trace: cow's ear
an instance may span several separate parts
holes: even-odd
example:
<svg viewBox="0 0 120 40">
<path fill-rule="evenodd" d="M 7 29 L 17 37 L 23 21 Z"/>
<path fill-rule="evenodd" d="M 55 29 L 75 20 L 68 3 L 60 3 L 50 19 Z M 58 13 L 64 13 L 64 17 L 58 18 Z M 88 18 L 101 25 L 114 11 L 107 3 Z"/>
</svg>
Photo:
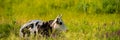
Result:
<svg viewBox="0 0 120 40">
<path fill-rule="evenodd" d="M 59 14 L 58 16 L 55 18 L 59 18 Z"/>
<path fill-rule="evenodd" d="M 61 19 L 62 15 L 61 13 L 59 17 L 60 17 Z"/>
</svg>

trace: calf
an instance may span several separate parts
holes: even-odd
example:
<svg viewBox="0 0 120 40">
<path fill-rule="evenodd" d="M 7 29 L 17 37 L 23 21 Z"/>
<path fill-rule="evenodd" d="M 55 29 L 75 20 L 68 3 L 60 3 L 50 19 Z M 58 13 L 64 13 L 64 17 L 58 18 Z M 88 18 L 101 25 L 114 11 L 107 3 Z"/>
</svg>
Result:
<svg viewBox="0 0 120 40">
<path fill-rule="evenodd" d="M 60 16 L 58 16 L 54 19 L 56 20 L 50 20 L 45 22 L 37 20 L 29 21 L 31 22 L 27 23 L 21 27 L 20 32 L 20 34 L 23 34 L 20 36 L 25 37 L 26 33 L 28 37 L 29 35 L 34 33 L 36 36 L 36 32 L 37 33 L 43 36 L 48 37 L 53 36 L 57 33 L 55 32 L 59 32 L 66 31 L 66 27 L 65 27 L 64 23 L 61 18 L 61 14 Z"/>
</svg>

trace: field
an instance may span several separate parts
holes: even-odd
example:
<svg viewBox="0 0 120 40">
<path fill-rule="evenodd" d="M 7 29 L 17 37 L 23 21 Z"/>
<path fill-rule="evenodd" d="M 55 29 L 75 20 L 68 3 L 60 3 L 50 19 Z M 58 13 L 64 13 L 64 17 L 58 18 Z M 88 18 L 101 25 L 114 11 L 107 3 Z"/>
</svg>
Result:
<svg viewBox="0 0 120 40">
<path fill-rule="evenodd" d="M 21 40 L 21 38 L 19 36 L 19 32 L 21 25 L 22 25 L 27 22 L 31 20 L 40 20 L 47 21 L 53 19 L 55 19 L 57 15 L 61 14 L 63 15 L 62 18 L 64 22 L 67 27 L 68 31 L 62 34 L 64 35 L 61 37 L 56 38 L 55 40 L 120 40 L 120 7 L 119 9 L 120 5 L 120 4 L 119 0 L 96 0 L 98 1 L 94 0 L 0 0 L 0 40 Z M 40 40 L 45 40 L 45 38 L 41 37 Z M 35 38 L 30 38 L 33 40 L 38 40 Z M 48 40 L 54 40 L 50 38 L 49 38 Z"/>
</svg>

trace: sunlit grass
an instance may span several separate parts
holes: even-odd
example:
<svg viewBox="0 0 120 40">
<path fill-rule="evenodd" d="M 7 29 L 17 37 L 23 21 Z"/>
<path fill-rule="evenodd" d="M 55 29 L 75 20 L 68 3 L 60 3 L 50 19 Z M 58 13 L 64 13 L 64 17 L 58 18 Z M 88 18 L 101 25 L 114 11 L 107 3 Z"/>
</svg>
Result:
<svg viewBox="0 0 120 40">
<path fill-rule="evenodd" d="M 31 20 L 41 20 L 46 21 L 55 19 L 57 15 L 61 14 L 63 15 L 62 18 L 64 22 L 68 29 L 68 32 L 64 33 L 63 32 L 63 37 L 59 37 L 54 40 L 119 40 L 120 38 L 120 14 L 116 13 L 111 14 L 107 13 L 96 13 L 95 11 L 97 8 L 105 10 L 102 7 L 102 0 L 96 0 L 98 1 L 92 0 L 11 0 L 13 1 L 9 0 L 6 0 L 2 2 L 5 4 L 0 5 L 0 40 L 21 40 L 21 38 L 19 36 L 19 30 L 21 26 L 22 25 L 27 22 Z M 89 5 L 90 6 L 87 11 L 84 10 L 84 6 L 88 5 L 87 6 Z M 47 40 L 43 37 L 38 38 L 41 40 Z M 37 40 L 37 38 L 32 37 L 29 39 L 36 40 Z M 48 38 L 49 40 L 53 40 L 52 38 Z M 3 0 L 0 0 L 1 4 L 2 3 L 1 1 Z M 97 5 L 98 6 L 93 6 L 93 5 Z"/>
</svg>

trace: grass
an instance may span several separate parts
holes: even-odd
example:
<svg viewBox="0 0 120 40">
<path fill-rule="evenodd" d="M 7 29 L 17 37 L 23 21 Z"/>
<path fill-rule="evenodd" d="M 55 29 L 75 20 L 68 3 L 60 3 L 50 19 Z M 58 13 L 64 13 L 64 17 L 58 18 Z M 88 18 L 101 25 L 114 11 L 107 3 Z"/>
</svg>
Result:
<svg viewBox="0 0 120 40">
<path fill-rule="evenodd" d="M 13 1 L 9 0 L 4 0 L 6 1 L 0 0 L 0 3 L 3 3 L 1 4 L 0 5 L 0 40 L 21 40 L 21 38 L 19 36 L 19 30 L 21 26 L 22 25 L 30 20 L 40 20 L 47 21 L 53 19 L 55 19 L 56 16 L 60 14 L 64 15 L 62 17 L 62 18 L 64 22 L 68 29 L 68 32 L 62 34 L 64 35 L 61 37 L 56 38 L 55 40 L 120 40 L 120 14 L 118 13 L 108 14 L 110 13 L 95 13 L 93 8 L 94 8 L 93 6 L 89 8 L 89 9 L 86 13 L 82 8 L 82 4 L 90 3 L 92 2 L 97 5 L 98 3 L 98 7 L 102 8 L 101 0 L 99 0 L 100 2 L 92 0 L 91 1 L 85 0 L 80 0 L 82 1 L 78 0 L 77 1 L 71 0 L 67 0 L 63 1 L 59 0 L 11 0 Z M 41 37 L 40 38 L 41 40 L 45 40 L 45 38 Z M 35 38 L 31 38 L 31 39 L 35 40 L 33 39 L 38 40 Z M 54 40 L 51 38 L 47 39 L 50 40 Z"/>
</svg>

